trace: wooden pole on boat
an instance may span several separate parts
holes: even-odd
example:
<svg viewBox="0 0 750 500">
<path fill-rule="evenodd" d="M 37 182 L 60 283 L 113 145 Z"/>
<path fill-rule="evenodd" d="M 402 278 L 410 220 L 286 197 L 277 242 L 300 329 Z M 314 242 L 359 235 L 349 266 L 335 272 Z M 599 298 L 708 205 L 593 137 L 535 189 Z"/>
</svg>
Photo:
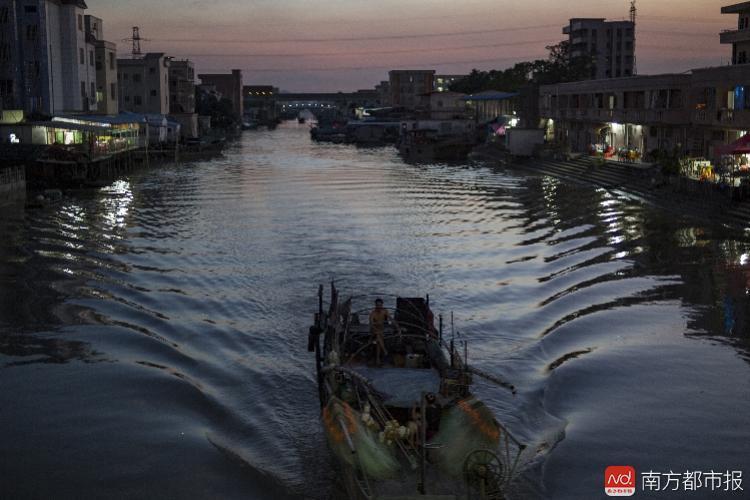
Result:
<svg viewBox="0 0 750 500">
<path fill-rule="evenodd" d="M 425 394 L 422 392 L 421 399 L 421 421 L 420 425 L 421 437 L 420 466 L 420 481 L 418 489 L 421 495 L 426 495 L 426 451 L 427 447 L 426 438 L 426 401 Z"/>
<path fill-rule="evenodd" d="M 442 344 L 443 332 L 443 317 L 441 313 L 439 316 L 439 339 Z"/>
<path fill-rule="evenodd" d="M 319 286 L 318 295 L 319 308 L 318 310 L 321 320 L 323 316 L 323 299 L 324 287 L 321 283 Z"/>
</svg>

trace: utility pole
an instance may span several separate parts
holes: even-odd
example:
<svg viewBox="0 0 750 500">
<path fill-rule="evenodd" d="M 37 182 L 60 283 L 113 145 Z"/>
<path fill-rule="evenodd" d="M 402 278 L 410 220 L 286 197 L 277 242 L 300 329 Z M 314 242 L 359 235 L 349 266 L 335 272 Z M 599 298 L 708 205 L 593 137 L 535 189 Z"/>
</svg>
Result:
<svg viewBox="0 0 750 500">
<path fill-rule="evenodd" d="M 140 37 L 139 26 L 133 26 L 132 29 L 132 37 L 124 39 L 122 41 L 128 42 L 132 42 L 132 50 L 131 54 L 133 59 L 139 59 L 142 55 L 140 41 L 148 41 L 147 39 Z"/>
</svg>

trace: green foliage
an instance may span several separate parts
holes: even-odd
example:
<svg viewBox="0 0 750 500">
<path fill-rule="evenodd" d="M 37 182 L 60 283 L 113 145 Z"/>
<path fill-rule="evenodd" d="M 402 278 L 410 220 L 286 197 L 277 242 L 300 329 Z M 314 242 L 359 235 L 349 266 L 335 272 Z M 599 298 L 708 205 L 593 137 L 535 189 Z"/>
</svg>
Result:
<svg viewBox="0 0 750 500">
<path fill-rule="evenodd" d="M 212 128 L 227 130 L 231 130 L 237 128 L 240 124 L 240 118 L 234 111 L 231 100 L 224 98 L 218 99 L 213 95 L 196 88 L 196 112 L 200 115 L 211 117 L 211 124 Z"/>
<path fill-rule="evenodd" d="M 583 57 L 569 58 L 569 44 L 566 40 L 555 45 L 548 46 L 549 55 L 548 59 L 520 62 L 509 68 L 502 70 L 479 71 L 475 69 L 466 77 L 454 83 L 450 88 L 453 91 L 470 94 L 490 90 L 516 91 L 526 84 L 533 82 L 541 84 L 559 83 L 582 80 L 590 77 L 592 66 L 591 58 Z"/>
<path fill-rule="evenodd" d="M 656 161 L 660 166 L 662 174 L 667 177 L 679 175 L 681 170 L 681 163 L 679 155 L 677 151 L 670 152 L 659 150 L 652 153 Z"/>
</svg>

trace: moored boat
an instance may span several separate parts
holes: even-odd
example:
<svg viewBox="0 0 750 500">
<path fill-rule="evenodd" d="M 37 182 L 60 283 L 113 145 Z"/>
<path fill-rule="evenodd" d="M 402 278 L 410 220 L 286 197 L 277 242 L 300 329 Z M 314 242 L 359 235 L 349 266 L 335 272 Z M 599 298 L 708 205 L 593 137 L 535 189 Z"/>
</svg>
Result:
<svg viewBox="0 0 750 500">
<path fill-rule="evenodd" d="M 361 500 L 390 499 L 502 499 L 515 475 L 524 446 L 499 423 L 487 406 L 471 392 L 473 375 L 485 376 L 515 391 L 509 384 L 469 367 L 465 348 L 462 354 L 453 341 L 443 342 L 442 316 L 436 329 L 428 298 L 397 298 L 390 324 L 384 324 L 373 337 L 370 318 L 383 316 L 379 304 L 370 316 L 368 297 L 358 296 L 341 301 L 333 283 L 328 311 L 324 311 L 322 285 L 319 290 L 318 312 L 309 333 L 308 349 L 315 354 L 323 426 L 330 448 L 341 466 L 339 477 L 348 498 Z M 381 349 L 373 340 L 383 339 Z"/>
</svg>

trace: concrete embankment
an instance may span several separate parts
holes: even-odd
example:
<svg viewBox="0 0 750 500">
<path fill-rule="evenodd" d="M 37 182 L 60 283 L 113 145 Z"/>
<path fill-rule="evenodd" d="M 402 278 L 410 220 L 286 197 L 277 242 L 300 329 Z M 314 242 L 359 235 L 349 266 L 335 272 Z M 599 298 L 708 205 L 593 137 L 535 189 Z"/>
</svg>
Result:
<svg viewBox="0 0 750 500">
<path fill-rule="evenodd" d="M 750 226 L 750 199 L 737 200 L 736 191 L 732 201 L 728 188 L 722 189 L 714 184 L 681 177 L 666 178 L 661 175 L 659 167 L 654 165 L 607 161 L 602 164 L 590 157 L 582 157 L 570 160 L 536 159 L 514 161 L 497 152 L 484 150 L 477 158 L 488 163 L 498 162 L 508 168 L 526 171 L 530 173 L 549 175 L 565 180 L 588 183 L 632 195 L 669 210 L 706 219 L 714 223 L 720 223 L 744 227 Z"/>
<path fill-rule="evenodd" d="M 11 166 L 9 167 L 0 167 L 0 203 L 21 199 L 25 198 L 26 190 L 25 166 Z"/>
</svg>

